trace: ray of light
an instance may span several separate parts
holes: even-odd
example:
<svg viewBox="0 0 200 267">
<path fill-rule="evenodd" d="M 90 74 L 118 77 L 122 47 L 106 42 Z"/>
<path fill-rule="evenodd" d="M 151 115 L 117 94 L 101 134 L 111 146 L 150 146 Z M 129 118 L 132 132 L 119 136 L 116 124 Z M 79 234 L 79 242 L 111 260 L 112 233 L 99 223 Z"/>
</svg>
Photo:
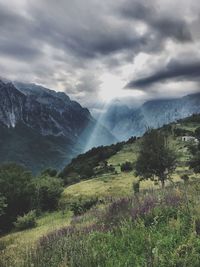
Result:
<svg viewBox="0 0 200 267">
<path fill-rule="evenodd" d="M 100 136 L 102 131 L 103 126 L 106 129 L 104 125 L 105 115 L 110 106 L 112 101 L 105 103 L 103 107 L 102 108 L 102 113 L 100 114 L 95 127 L 91 135 L 88 140 L 87 144 L 85 146 L 85 152 L 94 147 L 100 144 L 105 145 L 106 145 L 106 142 L 104 142 L 103 137 Z M 99 139 L 103 138 L 102 139 L 102 140 Z"/>
</svg>

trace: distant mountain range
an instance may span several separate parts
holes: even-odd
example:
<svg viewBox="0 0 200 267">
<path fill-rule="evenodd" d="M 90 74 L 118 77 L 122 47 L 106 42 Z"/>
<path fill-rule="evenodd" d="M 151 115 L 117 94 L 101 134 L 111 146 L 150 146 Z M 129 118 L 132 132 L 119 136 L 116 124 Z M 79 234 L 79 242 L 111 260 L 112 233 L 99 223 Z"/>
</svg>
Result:
<svg viewBox="0 0 200 267">
<path fill-rule="evenodd" d="M 0 80 L 0 163 L 7 162 L 16 162 L 24 165 L 36 173 L 48 167 L 60 169 L 64 167 L 72 158 L 94 146 L 106 145 L 127 139 L 131 136 L 139 136 L 143 134 L 148 127 L 156 128 L 179 119 L 187 117 L 195 113 L 200 113 L 200 93 L 186 96 L 178 99 L 160 100 L 149 101 L 145 103 L 140 107 L 136 109 L 131 108 L 125 105 L 117 104 L 111 104 L 98 122 L 91 115 L 88 109 L 84 108 L 78 103 L 71 100 L 64 92 L 58 92 L 33 84 L 28 84 L 17 82 L 12 83 L 6 82 Z"/>
<path fill-rule="evenodd" d="M 69 162 L 71 158 L 84 151 L 89 142 L 91 146 L 110 144 L 116 140 L 105 127 L 98 125 L 99 130 L 91 144 L 90 139 L 98 124 L 91 115 L 88 109 L 84 108 L 78 103 L 72 100 L 64 93 L 51 90 L 34 84 L 12 83 L 6 83 L 0 80 L 0 163 L 14 161 L 24 165 L 36 172 L 48 167 L 57 168 L 61 168 Z"/>
<path fill-rule="evenodd" d="M 101 123 L 119 140 L 124 140 L 132 136 L 141 136 L 149 127 L 156 128 L 160 127 L 165 124 L 175 121 L 179 119 L 187 117 L 195 113 L 200 113 L 200 93 L 196 93 L 179 98 L 175 99 L 165 99 L 149 101 L 145 103 L 140 107 L 136 109 L 129 108 L 128 106 L 119 103 L 115 104 L 111 104 L 106 111 L 104 115 L 101 116 Z"/>
</svg>

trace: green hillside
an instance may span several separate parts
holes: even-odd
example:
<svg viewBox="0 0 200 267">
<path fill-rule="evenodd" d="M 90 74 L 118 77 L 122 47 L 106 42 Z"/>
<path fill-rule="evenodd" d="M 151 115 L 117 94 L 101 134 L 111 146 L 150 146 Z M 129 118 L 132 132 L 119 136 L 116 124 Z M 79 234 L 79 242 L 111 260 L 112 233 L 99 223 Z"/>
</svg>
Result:
<svg viewBox="0 0 200 267">
<path fill-rule="evenodd" d="M 142 137 L 136 140 L 131 138 L 128 142 L 126 142 L 119 144 L 120 150 L 115 153 L 110 157 L 103 159 L 108 161 L 108 165 L 114 166 L 114 172 L 105 172 L 101 174 L 93 175 L 88 181 L 84 176 L 84 181 L 75 184 L 67 187 L 66 188 L 63 194 L 63 198 L 70 199 L 74 197 L 85 196 L 99 196 L 103 197 L 111 195 L 118 197 L 124 196 L 132 194 L 132 185 L 133 181 L 139 179 L 134 175 L 134 171 L 130 172 L 122 172 L 120 166 L 127 161 L 132 162 L 133 166 L 137 158 Z M 186 130 L 185 136 L 186 134 L 194 135 L 195 131 L 200 125 L 200 120 L 198 123 L 198 115 L 196 118 L 195 116 L 188 119 L 182 120 L 176 123 L 173 123 L 169 126 L 165 126 L 160 130 L 168 135 L 169 145 L 176 151 L 178 160 L 178 165 L 172 177 L 172 181 L 177 182 L 181 182 L 180 175 L 187 173 L 191 178 L 195 178 L 197 175 L 192 172 L 187 165 L 187 163 L 191 156 L 191 154 L 188 148 L 189 142 L 182 142 L 182 135 L 178 136 L 176 134 L 177 129 L 182 129 Z M 157 188 L 160 186 L 155 184 L 151 181 L 144 181 L 140 184 L 142 189 Z M 87 165 L 88 157 L 83 158 L 82 155 L 81 165 Z M 78 158 L 74 162 L 78 165 Z M 100 162 L 97 162 L 96 165 L 98 166 Z"/>
<path fill-rule="evenodd" d="M 62 194 L 56 211 L 43 213 L 37 219 L 37 226 L 31 229 L 18 232 L 14 230 L 10 233 L 0 238 L 0 266 L 20 267 L 27 266 L 77 266 L 81 267 L 106 266 L 131 266 L 200 266 L 200 232 L 199 187 L 200 175 L 195 173 L 189 168 L 188 163 L 192 156 L 191 147 L 195 146 L 194 142 L 182 142 L 182 136 L 195 136 L 195 131 L 200 125 L 200 115 L 195 115 L 189 118 L 165 126 L 158 130 L 168 137 L 169 146 L 176 151 L 177 159 L 177 166 L 165 190 L 161 190 L 160 184 L 147 180 L 140 182 L 140 194 L 135 198 L 132 184 L 140 179 L 135 174 L 135 165 L 143 138 L 132 138 L 128 141 L 105 147 L 96 148 L 74 159 L 59 175 L 65 183 L 65 188 Z M 130 162 L 132 167 L 131 171 L 122 171 L 121 166 L 126 162 Z M 186 187 L 181 178 L 184 173 L 188 175 L 189 181 Z M 148 205 L 147 214 L 142 213 L 143 205 Z M 136 208 L 139 213 L 137 219 L 132 220 Z M 178 259 L 182 255 L 182 260 Z"/>
<path fill-rule="evenodd" d="M 14 129 L 5 127 L 0 124 L 0 148 L 1 146 L 0 161 L 1 163 L 8 162 L 17 162 L 17 163 L 27 167 L 35 173 L 37 173 L 41 170 L 49 167 L 56 168 L 60 168 L 71 160 L 70 155 L 67 159 L 65 154 L 72 155 L 77 151 L 73 151 L 70 145 L 70 141 L 65 137 L 43 136 L 38 133 L 20 122 Z"/>
</svg>

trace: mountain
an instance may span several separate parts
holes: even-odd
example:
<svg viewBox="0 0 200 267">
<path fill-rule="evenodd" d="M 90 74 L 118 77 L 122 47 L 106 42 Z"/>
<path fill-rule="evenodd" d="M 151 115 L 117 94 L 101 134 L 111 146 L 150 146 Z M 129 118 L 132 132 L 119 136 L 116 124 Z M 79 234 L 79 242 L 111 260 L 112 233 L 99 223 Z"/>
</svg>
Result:
<svg viewBox="0 0 200 267">
<path fill-rule="evenodd" d="M 156 128 L 160 127 L 165 124 L 184 118 L 196 113 L 200 113 L 200 93 L 196 93 L 179 98 L 175 99 L 167 99 L 155 100 L 149 101 L 145 103 L 140 107 L 136 109 L 130 108 L 125 105 L 119 104 L 111 104 L 101 119 L 101 123 L 119 140 L 124 140 L 132 136 L 141 136 L 145 132 L 148 127 Z"/>
<path fill-rule="evenodd" d="M 84 151 L 86 144 L 90 141 L 90 137 L 95 130 L 97 123 L 91 115 L 88 109 L 84 108 L 78 103 L 72 100 L 64 93 L 51 90 L 34 84 L 12 83 L 6 83 L 0 80 L 0 162 L 15 161 L 24 165 L 36 172 L 42 169 L 50 166 L 56 168 L 61 168 L 74 156 Z M 99 131 L 94 140 L 90 145 L 93 146 L 109 144 L 117 140 L 104 127 L 98 125 Z"/>
<path fill-rule="evenodd" d="M 163 125 L 191 115 L 200 112 L 200 93 L 186 96 L 181 98 L 173 99 L 148 101 L 138 108 L 131 108 L 118 102 L 111 105 L 104 114 L 100 116 L 98 122 L 92 117 L 88 109 L 84 108 L 78 103 L 70 99 L 65 93 L 56 91 L 34 84 L 29 84 L 17 82 L 12 83 L 8 82 L 4 82 L 0 80 L 0 162 L 14 161 L 24 165 L 36 173 L 41 170 L 50 166 L 53 168 L 62 169 L 72 158 L 85 151 L 95 146 L 112 144 L 118 140 L 123 140 L 127 139 L 131 136 L 141 136 L 146 130 L 149 127 L 157 128 Z"/>
</svg>

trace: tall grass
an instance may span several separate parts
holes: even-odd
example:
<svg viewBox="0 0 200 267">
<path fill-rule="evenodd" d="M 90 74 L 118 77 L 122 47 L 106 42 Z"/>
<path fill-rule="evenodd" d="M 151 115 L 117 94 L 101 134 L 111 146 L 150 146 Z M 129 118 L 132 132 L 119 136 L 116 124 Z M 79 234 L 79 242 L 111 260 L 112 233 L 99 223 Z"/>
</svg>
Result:
<svg viewBox="0 0 200 267">
<path fill-rule="evenodd" d="M 24 263 L 20 267 L 62 267 L 66 266 L 71 267 L 130 267 L 134 266 L 163 267 L 181 267 L 185 266 L 200 267 L 200 249 L 199 196 L 199 185 L 194 184 L 187 187 L 171 188 L 165 191 L 158 191 L 148 194 L 141 194 L 136 197 L 123 198 L 113 201 L 104 209 L 99 210 L 98 212 L 94 209 L 85 215 L 74 218 L 72 225 L 53 232 L 41 238 L 37 244 L 38 247 L 28 250 L 24 257 Z M 84 216 L 95 216 L 93 223 L 85 225 L 84 220 Z M 3 267 L 7 265 L 0 262 Z"/>
</svg>

